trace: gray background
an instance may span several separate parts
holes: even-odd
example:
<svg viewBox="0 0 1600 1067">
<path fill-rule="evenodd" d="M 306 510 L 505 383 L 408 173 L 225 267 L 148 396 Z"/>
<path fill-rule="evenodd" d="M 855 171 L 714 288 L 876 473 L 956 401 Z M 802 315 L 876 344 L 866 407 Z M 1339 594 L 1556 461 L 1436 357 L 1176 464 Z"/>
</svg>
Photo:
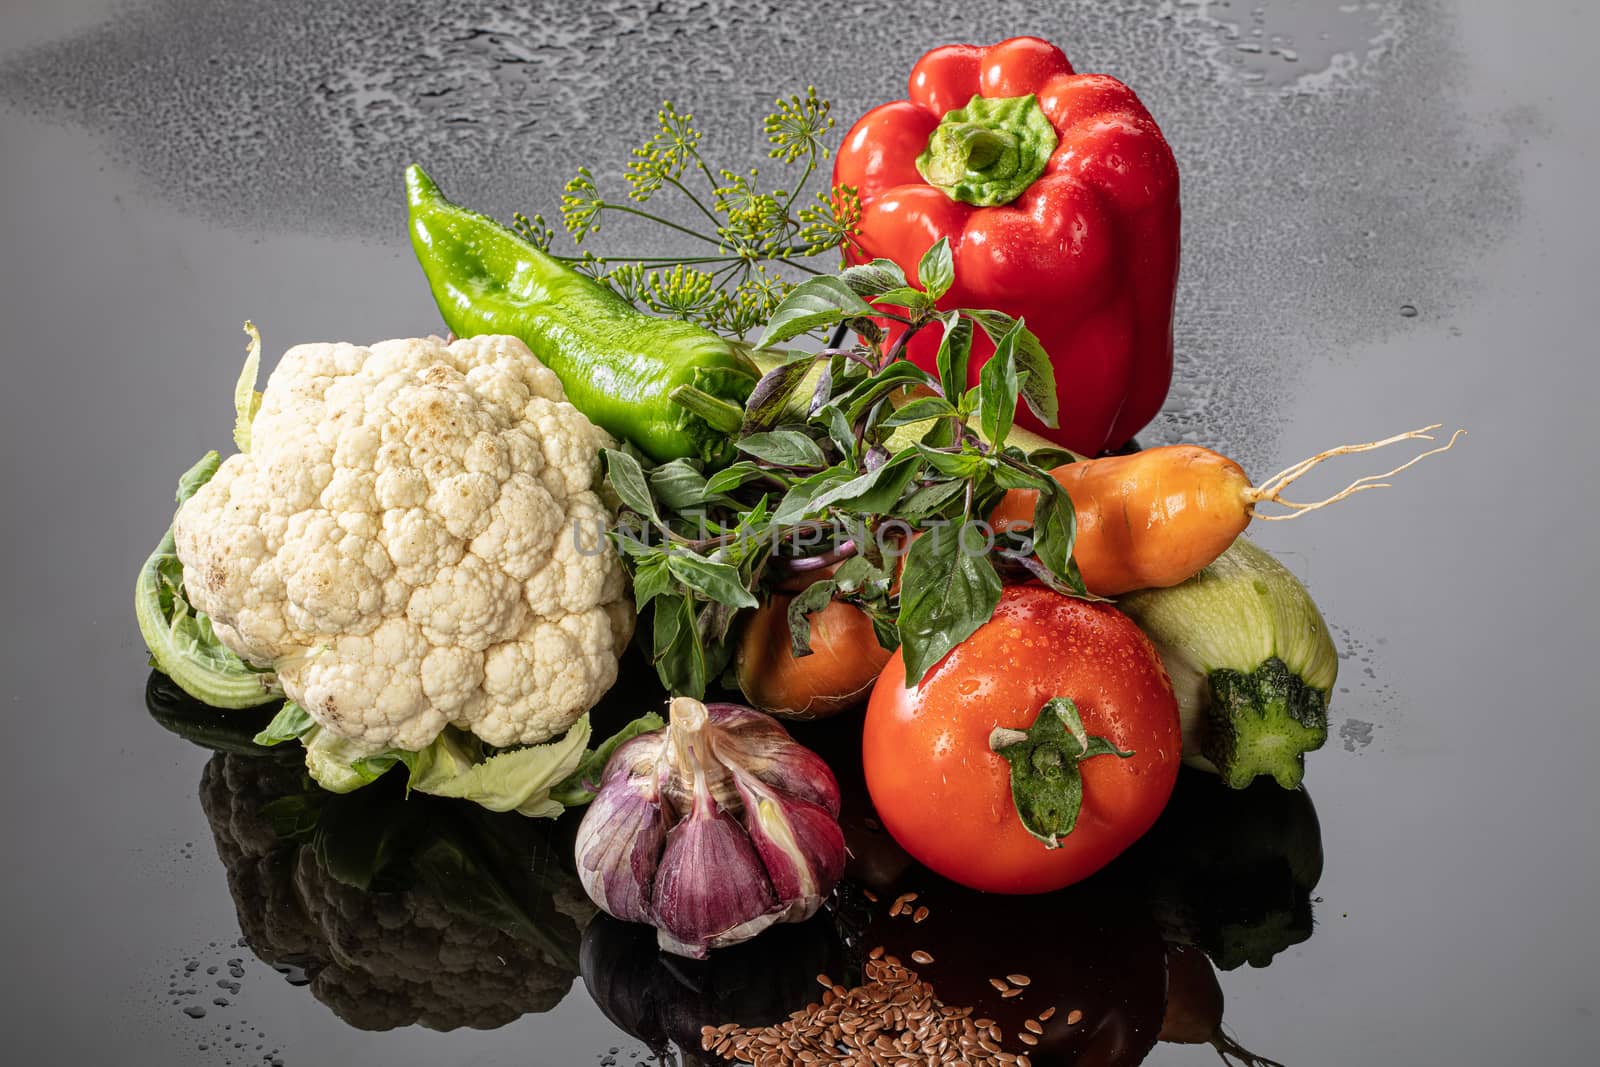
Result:
<svg viewBox="0 0 1600 1067">
<path fill-rule="evenodd" d="M 495 213 L 554 209 L 560 186 L 580 162 L 615 171 L 667 96 L 697 113 L 731 167 L 757 163 L 759 119 L 774 95 L 816 84 L 843 123 L 902 90 L 908 67 L 928 46 L 1035 32 L 1063 44 L 1079 70 L 1107 70 L 1134 86 L 1166 131 L 1182 168 L 1185 221 L 1176 385 L 1146 442 L 1196 439 L 1238 457 L 1258 478 L 1320 448 L 1439 420 L 1471 431 L 1454 453 L 1407 473 L 1399 485 L 1259 535 L 1310 583 L 1347 654 L 1332 714 L 1337 735 L 1310 769 L 1328 857 L 1315 936 L 1265 970 L 1224 974 L 1229 1026 L 1289 1064 L 1583 1062 L 1594 1022 L 1597 789 L 1588 778 L 1600 731 L 1584 662 L 1595 648 L 1594 475 L 1587 433 L 1598 380 L 1591 321 L 1597 270 L 1593 5 L 1411 2 L 743 4 L 723 0 L 585 4 L 6 1 L 0 20 L 0 341 L 5 377 L 0 416 L 0 544 L 7 566 L 0 686 L 7 708 L 4 1028 L 17 1063 L 221 1062 L 216 1038 L 247 1031 L 294 1063 L 589 1063 L 627 1041 L 576 990 L 554 1011 L 490 1033 L 356 1032 L 253 960 L 233 1007 L 190 1021 L 162 993 L 183 959 L 235 956 L 236 921 L 194 792 L 204 755 L 154 728 L 140 707 L 145 660 L 128 602 L 134 572 L 166 522 L 174 476 L 204 450 L 226 444 L 245 317 L 262 327 L 270 359 L 297 341 L 397 337 L 437 330 L 436 315 L 404 241 L 400 167 L 423 161 L 455 197 Z M 1207 1063 L 1211 1051 L 1160 1046 L 1150 1063 Z"/>
</svg>

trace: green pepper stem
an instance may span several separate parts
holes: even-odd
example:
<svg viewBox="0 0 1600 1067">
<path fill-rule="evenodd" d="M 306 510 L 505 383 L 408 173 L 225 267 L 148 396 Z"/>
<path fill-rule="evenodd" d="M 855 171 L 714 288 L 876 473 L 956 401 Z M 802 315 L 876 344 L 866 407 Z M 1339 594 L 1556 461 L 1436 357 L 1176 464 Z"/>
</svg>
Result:
<svg viewBox="0 0 1600 1067">
<path fill-rule="evenodd" d="M 1015 153 L 1017 146 L 1017 138 L 1009 133 L 976 124 L 956 124 L 951 131 L 952 150 L 961 157 L 961 171 L 982 172 L 1001 162 L 1008 151 Z"/>
<path fill-rule="evenodd" d="M 669 392 L 670 398 L 684 408 L 703 419 L 712 428 L 725 433 L 731 433 L 739 429 L 743 422 L 744 411 L 741 406 L 715 396 L 692 385 L 679 385 Z"/>
<path fill-rule="evenodd" d="M 978 206 L 996 206 L 1014 201 L 1042 174 L 1060 139 L 1034 94 L 1018 97 L 989 99 L 975 94 L 965 107 L 949 111 L 934 130 L 915 164 L 925 180 L 954 200 Z"/>
</svg>

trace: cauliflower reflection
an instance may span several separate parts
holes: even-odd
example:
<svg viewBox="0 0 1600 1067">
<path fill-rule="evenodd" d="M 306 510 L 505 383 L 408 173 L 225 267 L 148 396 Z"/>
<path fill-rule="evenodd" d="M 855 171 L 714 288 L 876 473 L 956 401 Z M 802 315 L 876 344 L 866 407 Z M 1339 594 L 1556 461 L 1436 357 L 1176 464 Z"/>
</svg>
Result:
<svg viewBox="0 0 1600 1067">
<path fill-rule="evenodd" d="M 555 826 L 416 795 L 407 800 L 388 788 L 338 797 L 316 791 L 298 761 L 220 753 L 208 762 L 200 786 L 200 800 L 213 831 L 245 940 L 260 959 L 287 973 L 304 973 L 315 997 L 351 1025 L 368 1031 L 418 1024 L 438 1030 L 502 1027 L 525 1014 L 550 1011 L 566 996 L 578 974 L 578 945 L 593 912 L 574 877 L 561 866 Z"/>
</svg>

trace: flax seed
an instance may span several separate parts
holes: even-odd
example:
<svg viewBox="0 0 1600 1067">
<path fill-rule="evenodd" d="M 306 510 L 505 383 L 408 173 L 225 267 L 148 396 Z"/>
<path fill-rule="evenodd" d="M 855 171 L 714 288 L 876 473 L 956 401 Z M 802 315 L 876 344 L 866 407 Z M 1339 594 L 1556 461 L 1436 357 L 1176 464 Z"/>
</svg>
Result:
<svg viewBox="0 0 1600 1067">
<path fill-rule="evenodd" d="M 884 946 L 880 945 L 873 948 L 869 954 L 868 959 L 875 961 L 881 959 L 884 954 L 885 950 Z"/>
<path fill-rule="evenodd" d="M 932 964 L 934 961 L 934 957 L 925 951 L 921 950 L 916 950 L 911 955 L 911 959 L 915 962 L 922 965 Z"/>
<path fill-rule="evenodd" d="M 1075 1009 L 1070 1011 L 1066 1019 L 1067 1025 L 1075 1025 L 1083 1019 L 1083 1013 L 1079 1010 Z"/>
<path fill-rule="evenodd" d="M 1007 999 L 1021 995 L 1024 990 L 1020 988 L 1006 988 L 1001 994 L 1002 999 Z"/>
<path fill-rule="evenodd" d="M 1024 1022 L 1025 1029 L 1037 1035 L 1043 1035 L 1043 1027 L 1040 1023 L 1033 1019 L 1029 1019 Z"/>
<path fill-rule="evenodd" d="M 1024 974 L 1012 974 L 1006 976 L 1008 982 L 1015 986 L 1021 987 L 1025 987 L 1031 984 L 1031 978 Z"/>
<path fill-rule="evenodd" d="M 998 991 L 1005 992 L 1009 990 L 1009 986 L 1003 979 L 995 978 L 989 978 L 989 984 Z"/>
<path fill-rule="evenodd" d="M 971 1008 L 944 1005 L 918 974 L 879 950 L 865 961 L 862 985 L 847 990 L 819 974 L 818 981 L 827 987 L 822 1002 L 808 1005 L 772 1027 L 745 1029 L 731 1023 L 701 1031 L 703 1039 L 710 1037 L 715 1056 L 760 1067 L 821 1067 L 825 1064 L 851 1064 L 866 1067 L 1032 1067 L 1024 1058 L 1003 1049 L 998 1025 L 988 1019 L 973 1020 Z"/>
<path fill-rule="evenodd" d="M 929 917 L 930 911 L 926 906 L 919 906 L 913 914 L 912 919 L 914 923 L 921 923 Z"/>
<path fill-rule="evenodd" d="M 1018 1034 L 1019 1040 L 1030 1046 L 1036 1046 L 1039 1042 L 1039 1038 L 1030 1032 L 1023 1031 Z"/>
<path fill-rule="evenodd" d="M 1038 1014 L 1038 1020 L 1042 1023 L 1047 1022 L 1057 1013 L 1057 1009 L 1054 1005 Z"/>
<path fill-rule="evenodd" d="M 863 894 L 869 902 L 875 903 L 879 903 L 879 896 L 869 889 L 863 889 Z"/>
<path fill-rule="evenodd" d="M 1025 1054 L 1019 1054 L 1016 1059 L 1016 1067 L 1032 1067 L 1032 1059 Z"/>
</svg>

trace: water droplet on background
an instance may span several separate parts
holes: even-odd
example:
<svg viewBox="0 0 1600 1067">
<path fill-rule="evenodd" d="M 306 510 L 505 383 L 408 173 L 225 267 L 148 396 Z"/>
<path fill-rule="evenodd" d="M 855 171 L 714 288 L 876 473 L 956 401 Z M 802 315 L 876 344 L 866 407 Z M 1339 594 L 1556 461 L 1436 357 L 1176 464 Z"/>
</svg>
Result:
<svg viewBox="0 0 1600 1067">
<path fill-rule="evenodd" d="M 16 53 L 0 64 L 0 96 L 39 116 L 89 127 L 147 192 L 205 218 L 251 230 L 352 234 L 400 247 L 394 178 L 412 158 L 425 159 L 455 197 L 503 218 L 516 209 L 551 212 L 576 165 L 589 162 L 619 190 L 629 148 L 644 138 L 661 99 L 677 98 L 717 130 L 757 129 L 770 93 L 815 81 L 842 124 L 899 93 L 926 40 L 998 39 L 1020 25 L 1054 39 L 1133 86 L 1162 125 L 1184 173 L 1184 250 L 1175 326 L 1177 391 L 1145 442 L 1193 441 L 1224 449 L 1247 466 L 1271 461 L 1280 405 L 1304 363 L 1396 327 L 1391 315 L 1371 314 L 1404 285 L 1437 311 L 1471 298 L 1457 277 L 1438 271 L 1419 293 L 1415 263 L 1469 263 L 1502 234 L 1518 203 L 1514 143 L 1461 114 L 1454 21 L 1444 0 L 1315 6 L 1278 0 L 1251 5 L 1039 5 L 1018 0 L 991 0 L 979 22 L 956 4 L 928 11 L 915 35 L 843 37 L 831 42 L 826 61 L 789 45 L 815 27 L 858 18 L 854 2 L 831 0 L 758 11 L 731 4 L 644 13 L 621 0 L 531 9 L 443 0 L 430 6 L 426 48 L 405 8 L 379 0 L 296 6 L 293 15 L 263 23 L 256 0 L 214 0 L 206 5 L 135 5 L 73 37 Z M 729 134 L 718 162 L 740 170 L 758 162 L 776 178 L 759 145 Z M 1387 205 L 1424 187 L 1431 210 L 1395 215 Z M 262 158 L 263 144 L 292 146 L 293 166 Z M 640 252 L 682 251 L 653 233 Z M 1239 41 L 1273 41 L 1275 51 L 1236 52 Z M 1387 196 L 1343 187 L 1354 172 Z M 1469 210 L 1479 217 L 1471 229 L 1453 223 Z M 594 139 L 567 136 L 576 127 L 600 132 Z"/>
</svg>

